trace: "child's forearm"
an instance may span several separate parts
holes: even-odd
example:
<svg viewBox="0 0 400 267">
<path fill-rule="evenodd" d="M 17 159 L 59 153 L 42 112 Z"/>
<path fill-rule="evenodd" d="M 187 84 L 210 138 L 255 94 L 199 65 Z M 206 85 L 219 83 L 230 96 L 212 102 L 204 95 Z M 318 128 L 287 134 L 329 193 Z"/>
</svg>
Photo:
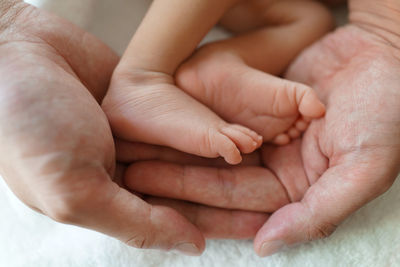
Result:
<svg viewBox="0 0 400 267">
<path fill-rule="evenodd" d="M 155 0 L 139 28 L 135 34 L 124 55 L 121 64 L 125 68 L 137 68 L 161 72 L 169 74 L 173 74 L 180 63 L 190 56 L 206 33 L 216 24 L 225 11 L 237 2 L 237 0 Z"/>
</svg>

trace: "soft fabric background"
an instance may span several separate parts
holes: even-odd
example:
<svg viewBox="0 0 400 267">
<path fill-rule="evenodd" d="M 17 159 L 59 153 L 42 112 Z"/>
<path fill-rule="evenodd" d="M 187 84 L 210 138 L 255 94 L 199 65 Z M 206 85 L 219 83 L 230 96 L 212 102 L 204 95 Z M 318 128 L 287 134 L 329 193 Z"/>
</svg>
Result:
<svg viewBox="0 0 400 267">
<path fill-rule="evenodd" d="M 343 223 L 330 238 L 296 247 L 267 258 L 261 259 L 256 256 L 253 250 L 251 241 L 236 241 L 228 240 L 207 242 L 207 251 L 200 257 L 190 257 L 156 251 L 143 251 L 128 247 L 118 241 L 95 232 L 72 226 L 62 225 L 32 211 L 21 203 L 8 189 L 4 182 L 0 178 L 0 267 L 7 267 L 68 267 L 72 266 L 85 267 L 98 267 L 197 266 L 345 266 L 400 266 L 400 180 L 388 192 L 360 210 Z M 30 0 L 31 3 L 52 11 L 73 21 L 96 35 L 120 53 L 122 52 L 151 1 L 146 0 Z M 222 38 L 224 34 L 219 30 L 214 30 L 208 39 Z M 345 17 L 345 11 L 339 10 L 337 14 L 341 23 Z"/>
</svg>

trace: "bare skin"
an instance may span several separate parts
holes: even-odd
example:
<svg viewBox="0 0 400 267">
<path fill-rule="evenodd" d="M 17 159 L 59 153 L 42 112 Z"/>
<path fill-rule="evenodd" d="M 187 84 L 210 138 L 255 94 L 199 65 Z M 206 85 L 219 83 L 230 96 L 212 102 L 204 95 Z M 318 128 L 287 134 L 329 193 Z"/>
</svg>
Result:
<svg viewBox="0 0 400 267">
<path fill-rule="evenodd" d="M 204 248 L 203 230 L 211 237 L 238 238 L 251 238 L 266 219 L 266 214 L 248 212 L 237 212 L 182 203 L 186 217 L 193 219 L 197 213 L 198 219 L 192 223 L 181 214 L 164 205 L 151 205 L 125 189 L 115 172 L 116 164 L 114 142 L 108 122 L 99 104 L 106 92 L 111 74 L 119 58 L 106 46 L 94 37 L 66 21 L 19 1 L 0 1 L 0 142 L 1 146 L 0 165 L 0 174 L 17 197 L 28 206 L 59 222 L 72 224 L 98 231 L 116 238 L 129 245 L 142 248 L 173 249 L 192 255 L 200 255 Z M 135 150 L 139 161 L 149 156 L 160 157 L 159 151 L 146 147 Z M 213 229 L 216 222 L 222 227 Z M 241 227 L 233 227 L 233 223 Z"/>
<path fill-rule="evenodd" d="M 392 1 L 350 1 L 351 13 L 351 25 L 342 28 L 331 34 L 304 52 L 295 62 L 288 71 L 287 77 L 313 86 L 327 105 L 327 112 L 325 117 L 312 123 L 301 140 L 284 147 L 262 146 L 261 162 L 253 158 L 253 164 L 259 164 L 273 171 L 287 192 L 290 203 L 277 210 L 259 231 L 254 241 L 255 251 L 261 256 L 270 255 L 288 246 L 295 244 L 329 236 L 343 220 L 359 208 L 386 191 L 392 184 L 400 170 L 400 80 L 398 74 L 400 70 L 400 48 L 396 45 L 400 40 L 400 33 L 397 26 L 400 22 L 396 12 L 400 5 Z M 262 179 L 252 179 L 258 176 L 257 172 L 245 171 L 246 166 L 230 169 L 231 173 L 221 175 L 227 168 L 217 169 L 211 168 L 203 169 L 209 178 L 204 183 L 191 180 L 197 167 L 185 166 L 185 172 L 167 174 L 168 178 L 178 184 L 185 183 L 185 187 L 190 193 L 192 187 L 201 188 L 215 178 L 215 187 L 222 184 L 220 192 L 230 192 L 227 198 L 235 203 L 219 200 L 231 209 L 244 208 L 232 197 L 241 187 L 256 188 L 266 182 Z M 164 175 L 167 166 L 157 162 L 147 162 L 146 179 L 141 180 L 134 164 L 127 173 L 127 183 L 133 190 L 158 196 L 165 196 L 178 199 L 186 199 L 207 204 L 207 194 L 199 190 L 198 194 L 181 194 L 157 187 L 160 175 Z M 252 191 L 254 199 L 262 200 L 262 196 L 259 191 Z M 250 206 L 257 210 L 259 203 L 255 200 Z M 240 179 L 242 170 L 250 180 Z M 174 165 L 178 170 L 181 165 Z"/>
<path fill-rule="evenodd" d="M 56 17 L 27 8 L 27 13 L 21 12 L 22 4 L 14 6 L 15 1 L 2 1 L 0 5 L 1 69 L 0 104 L 0 138 L 2 149 L 0 160 L 0 172 L 16 195 L 29 206 L 65 223 L 76 224 L 105 233 L 125 241 L 142 235 L 147 238 L 146 247 L 171 248 L 179 240 L 173 233 L 162 241 L 157 234 L 162 230 L 162 236 L 172 230 L 161 222 L 179 218 L 174 211 L 164 208 L 165 215 L 150 221 L 137 215 L 142 206 L 135 206 L 136 198 L 132 197 L 113 203 L 112 209 L 104 209 L 104 205 L 117 191 L 119 180 L 111 181 L 112 174 L 105 176 L 96 174 L 114 165 L 112 139 L 99 107 L 93 104 L 104 95 L 110 74 L 118 59 L 96 39 L 80 38 L 83 32 Z M 398 48 L 390 44 L 398 43 L 397 16 L 392 16 L 397 4 L 392 2 L 381 10 L 388 21 L 376 20 L 380 16 L 370 16 L 379 10 L 372 1 L 357 1 L 364 10 L 360 13 L 360 7 L 352 7 L 352 22 L 358 27 L 348 27 L 328 38 L 343 41 L 341 50 L 336 46 L 316 45 L 301 56 L 290 72 L 290 76 L 317 86 L 328 104 L 327 118 L 312 124 L 304 139 L 280 148 L 263 146 L 262 162 L 255 154 L 242 162 L 265 170 L 266 165 L 279 176 L 271 176 L 268 170 L 262 176 L 282 184 L 289 194 L 280 196 L 282 191 L 273 186 L 277 193 L 273 198 L 276 206 L 267 207 L 269 212 L 289 202 L 299 202 L 293 209 L 284 208 L 275 214 L 275 223 L 284 213 L 292 224 L 278 225 L 269 221 L 259 233 L 255 249 L 261 255 L 271 254 L 283 246 L 259 248 L 263 241 L 282 240 L 281 245 L 307 241 L 329 234 L 337 224 L 352 212 L 389 188 L 399 170 L 400 162 L 399 141 L 398 70 Z M 220 186 L 216 192 L 219 196 L 244 185 L 245 179 L 239 184 L 231 184 L 232 177 L 239 176 L 238 168 L 242 168 L 241 175 L 252 176 L 251 172 L 244 171 L 246 166 L 231 168 L 219 160 L 208 160 L 171 151 L 166 148 L 122 143 L 117 146 L 118 158 L 126 162 L 144 160 L 148 165 L 146 178 L 141 185 L 157 182 L 159 177 L 169 177 L 180 182 L 189 175 L 196 173 L 213 178 Z M 209 238 L 250 238 L 267 218 L 264 214 L 235 212 L 170 200 L 149 198 L 148 202 L 157 203 L 156 209 L 170 205 L 180 211 Z M 312 169 L 326 170 L 323 178 L 318 175 L 310 181 L 305 173 L 305 165 L 310 166 L 317 161 L 327 162 L 328 157 L 314 152 L 323 148 L 332 148 L 336 153 L 327 156 L 343 154 L 338 165 Z M 270 203 L 265 198 L 266 193 L 259 191 L 243 202 L 255 200 L 249 206 L 256 210 L 264 203 Z M 35 167 L 43 163 L 60 175 L 53 183 Z M 353 65 L 340 69 L 337 64 L 347 58 L 360 62 L 355 70 Z M 340 206 L 324 202 L 326 193 L 336 199 L 344 198 Z M 65 156 L 62 164 L 53 160 L 54 150 L 48 148 L 55 148 Z M 355 83 L 355 78 L 360 77 L 359 81 L 370 81 L 371 75 L 379 73 L 377 83 Z M 267 185 L 263 179 L 251 179 L 246 188 L 257 188 L 257 182 Z M 359 99 L 358 103 L 369 103 L 374 109 L 354 107 L 355 96 Z M 86 151 L 95 151 L 87 163 L 79 156 Z M 24 84 L 17 89 L 9 86 L 13 79 Z M 52 105 L 54 99 L 70 100 L 64 105 Z M 189 183 L 186 195 L 193 195 L 196 188 Z M 350 56 L 349 48 L 361 51 L 357 56 Z M 195 165 L 209 165 L 204 174 Z M 43 66 L 44 72 L 34 72 L 33 66 Z M 32 117 L 38 110 L 43 116 L 35 116 L 41 121 L 32 121 Z M 184 227 L 184 234 L 193 234 L 192 227 Z M 160 164 L 160 160 L 175 161 L 179 164 Z M 176 166 L 185 166 L 185 172 L 176 173 Z M 60 82 L 49 84 L 48 74 Z M 350 176 L 358 179 L 346 179 L 335 182 L 337 178 Z M 350 111 L 353 117 L 343 116 L 343 110 Z M 63 132 L 68 138 L 52 138 Z M 82 121 L 83 128 L 70 128 Z M 306 205 L 311 204 L 313 213 L 307 212 Z M 381 103 L 390 103 L 375 109 L 381 98 Z M 323 75 L 326 68 L 332 70 L 328 76 Z M 368 46 L 355 46 L 360 40 Z M 72 161 L 83 163 L 78 165 L 67 165 Z M 319 76 L 313 77 L 308 74 L 312 70 Z M 227 170 L 227 176 L 221 176 L 221 170 Z M 72 67 L 68 70 L 64 57 Z M 47 42 L 38 42 L 34 35 Z M 222 199 L 218 198 L 215 205 L 220 205 Z M 34 64 L 25 61 L 33 57 Z M 78 191 L 75 181 L 81 181 Z M 121 217 L 113 221 L 117 212 Z M 79 74 L 80 80 L 70 74 Z M 365 23 L 364 18 L 375 20 Z M 97 139 L 100 132 L 105 138 Z M 132 212 L 131 205 L 139 208 Z M 50 22 L 37 24 L 38 20 Z M 17 63 L 19 68 L 9 68 Z M 170 188 L 172 196 L 176 188 Z M 335 176 L 337 170 L 343 175 Z M 386 24 L 394 22 L 395 27 Z M 84 47 L 81 40 L 87 40 Z M 342 40 L 349 35 L 353 38 Z M 176 193 L 175 199 L 182 198 Z M 82 70 L 90 70 L 86 75 Z M 306 191 L 308 196 L 302 200 Z M 63 46 L 68 41 L 69 47 Z"/>
<path fill-rule="evenodd" d="M 321 97 L 327 105 L 327 113 L 325 118 L 312 122 L 302 139 L 282 147 L 263 145 L 260 158 L 255 157 L 245 163 L 253 166 L 244 166 L 229 168 L 217 162 L 218 168 L 212 167 L 213 163 L 190 159 L 179 164 L 154 161 L 133 164 L 126 173 L 126 184 L 133 190 L 153 196 L 187 200 L 208 205 L 213 197 L 219 197 L 219 207 L 270 212 L 279 206 L 283 207 L 274 212 L 257 234 L 254 243 L 255 251 L 261 256 L 266 256 L 292 245 L 329 236 L 344 219 L 370 201 L 384 193 L 390 187 L 400 171 L 400 81 L 397 74 L 400 70 L 399 51 L 374 32 L 366 31 L 355 23 L 333 33 L 303 53 L 290 69 L 288 74 L 291 78 L 314 85 Z M 272 202 L 265 202 L 262 188 L 274 188 L 277 194 Z M 169 184 L 185 185 L 185 192 L 177 191 L 164 185 L 164 181 Z M 120 156 L 126 160 L 132 159 L 131 153 L 124 149 L 119 149 Z M 165 203 L 179 210 L 183 208 L 170 201 L 156 199 L 156 203 Z M 251 200 L 244 208 L 243 201 L 236 195 L 247 197 L 252 194 Z M 170 159 L 174 161 L 185 157 L 174 154 Z M 287 192 L 287 199 L 282 198 L 282 188 Z M 278 180 L 271 180 L 269 168 Z M 168 157 L 161 157 L 157 160 L 169 161 Z M 275 203 L 272 210 L 270 206 L 263 206 L 269 203 Z"/>
<path fill-rule="evenodd" d="M 265 141 L 271 140 L 276 144 L 283 145 L 288 144 L 291 139 L 298 138 L 308 125 L 311 103 L 298 99 L 307 98 L 308 88 L 300 84 L 287 83 L 285 89 L 273 90 L 280 87 L 287 81 L 271 77 L 283 73 L 293 58 L 305 47 L 321 37 L 320 36 L 333 27 L 332 19 L 328 11 L 319 4 L 309 1 L 280 1 L 273 4 L 264 1 L 245 1 L 231 8 L 220 21 L 223 26 L 233 32 L 241 34 L 223 41 L 208 44 L 201 48 L 179 68 L 175 76 L 177 85 L 200 102 L 207 106 L 227 121 L 233 122 L 248 127 L 261 135 Z M 257 31 L 260 25 L 273 25 Z"/>
<path fill-rule="evenodd" d="M 233 0 L 215 1 L 194 0 L 190 2 L 183 0 L 175 0 L 174 4 L 160 0 L 153 2 L 149 12 L 133 38 L 113 76 L 110 89 L 103 103 L 103 107 L 109 119 L 114 133 L 120 138 L 131 141 L 138 141 L 172 147 L 185 152 L 206 157 L 222 157 L 231 164 L 241 163 L 241 153 L 251 153 L 261 145 L 263 138 L 250 129 L 221 119 L 216 113 L 187 95 L 176 84 L 172 76 L 180 65 L 194 50 L 202 38 L 208 31 L 224 14 L 239 2 Z M 274 77 L 251 68 L 246 68 L 245 59 L 238 53 L 236 73 L 241 73 L 241 89 L 252 102 L 262 101 L 265 108 L 261 114 L 272 118 L 264 121 L 264 131 L 268 141 L 276 139 L 277 143 L 288 143 L 290 134 L 278 137 L 281 133 L 296 127 L 296 122 L 300 115 L 310 118 L 318 118 L 324 114 L 324 107 L 311 88 Z M 285 67 L 295 54 L 317 37 L 306 35 L 299 35 L 300 42 L 295 42 L 296 46 L 289 50 L 280 49 L 279 42 L 269 42 L 269 33 L 264 33 L 264 42 L 257 42 L 256 52 L 265 46 L 271 45 L 270 50 L 277 54 L 270 60 L 279 59 L 277 65 Z M 296 19 L 300 27 L 305 27 L 319 37 L 328 30 L 329 26 L 322 30 L 303 23 L 304 17 Z M 231 103 L 233 109 L 229 117 L 234 117 L 246 103 L 241 103 L 239 99 Z M 236 94 L 240 88 L 233 88 L 214 101 L 223 103 L 224 99 Z M 284 31 L 280 34 L 273 36 L 284 40 L 293 35 L 292 31 Z M 300 7 L 304 2 L 294 1 L 292 5 L 280 6 L 274 9 L 278 10 L 289 9 L 296 4 Z M 252 82 L 255 78 L 259 81 L 256 87 L 264 89 L 256 95 Z M 204 90 L 199 85 L 192 88 L 198 90 L 197 94 L 203 94 Z M 279 25 L 289 22 L 280 20 L 278 15 L 275 23 Z M 263 6 L 269 6 L 273 2 L 265 0 Z M 250 115 L 244 116 L 239 120 L 246 120 Z M 267 21 L 263 21 L 263 26 L 266 27 Z M 226 106 L 225 102 L 220 108 Z M 314 12 L 319 12 L 318 7 Z"/>
</svg>

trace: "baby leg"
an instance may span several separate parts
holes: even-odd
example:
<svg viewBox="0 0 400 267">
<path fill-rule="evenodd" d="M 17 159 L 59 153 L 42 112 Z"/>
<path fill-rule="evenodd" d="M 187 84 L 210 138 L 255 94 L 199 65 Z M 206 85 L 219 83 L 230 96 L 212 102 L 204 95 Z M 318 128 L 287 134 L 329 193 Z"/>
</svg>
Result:
<svg viewBox="0 0 400 267">
<path fill-rule="evenodd" d="M 202 38 L 227 10 L 235 4 L 238 0 L 154 0 L 150 9 L 134 36 L 116 69 L 112 78 L 111 85 L 103 104 L 103 108 L 109 120 L 115 135 L 129 141 L 137 141 L 173 147 L 182 151 L 206 157 L 212 157 L 223 156 L 230 164 L 238 164 L 241 160 L 240 151 L 244 153 L 250 153 L 262 144 L 262 138 L 252 131 L 244 127 L 227 123 L 206 107 L 175 86 L 172 75 L 180 64 L 193 52 Z"/>
<path fill-rule="evenodd" d="M 270 4 L 269 1 L 250 0 L 242 2 L 224 17 L 223 22 L 237 32 L 245 32 L 227 40 L 207 45 L 199 50 L 192 58 L 182 65 L 176 75 L 176 79 L 179 86 L 198 100 L 211 108 L 227 120 L 244 125 L 256 131 L 263 136 L 265 141 L 272 141 L 278 144 L 286 144 L 293 138 L 298 137 L 307 127 L 309 119 L 318 118 L 324 114 L 324 107 L 312 89 L 304 85 L 294 83 L 271 76 L 265 72 L 277 75 L 281 74 L 298 53 L 329 30 L 332 26 L 331 18 L 327 10 L 318 3 L 311 1 L 293 1 L 283 0 Z M 235 16 L 242 19 L 241 23 L 236 23 Z M 273 27 L 266 26 L 261 27 L 262 23 L 266 25 L 277 25 Z M 259 30 L 250 31 L 253 27 Z"/>
</svg>

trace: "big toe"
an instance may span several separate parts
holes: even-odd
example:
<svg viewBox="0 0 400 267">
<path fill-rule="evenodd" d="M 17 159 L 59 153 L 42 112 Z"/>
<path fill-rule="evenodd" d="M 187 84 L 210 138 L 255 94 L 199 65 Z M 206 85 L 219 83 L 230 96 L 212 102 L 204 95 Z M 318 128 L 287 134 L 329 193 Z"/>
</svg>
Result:
<svg viewBox="0 0 400 267">
<path fill-rule="evenodd" d="M 326 110 L 324 105 L 318 98 L 315 92 L 310 88 L 309 89 L 305 89 L 303 96 L 299 98 L 299 112 L 304 116 L 312 118 L 318 118 L 324 115 Z"/>
<path fill-rule="evenodd" d="M 311 88 L 307 88 L 299 99 L 299 112 L 304 116 L 312 118 L 317 118 L 322 117 L 325 113 L 325 105 L 319 100 L 317 95 Z"/>
</svg>

